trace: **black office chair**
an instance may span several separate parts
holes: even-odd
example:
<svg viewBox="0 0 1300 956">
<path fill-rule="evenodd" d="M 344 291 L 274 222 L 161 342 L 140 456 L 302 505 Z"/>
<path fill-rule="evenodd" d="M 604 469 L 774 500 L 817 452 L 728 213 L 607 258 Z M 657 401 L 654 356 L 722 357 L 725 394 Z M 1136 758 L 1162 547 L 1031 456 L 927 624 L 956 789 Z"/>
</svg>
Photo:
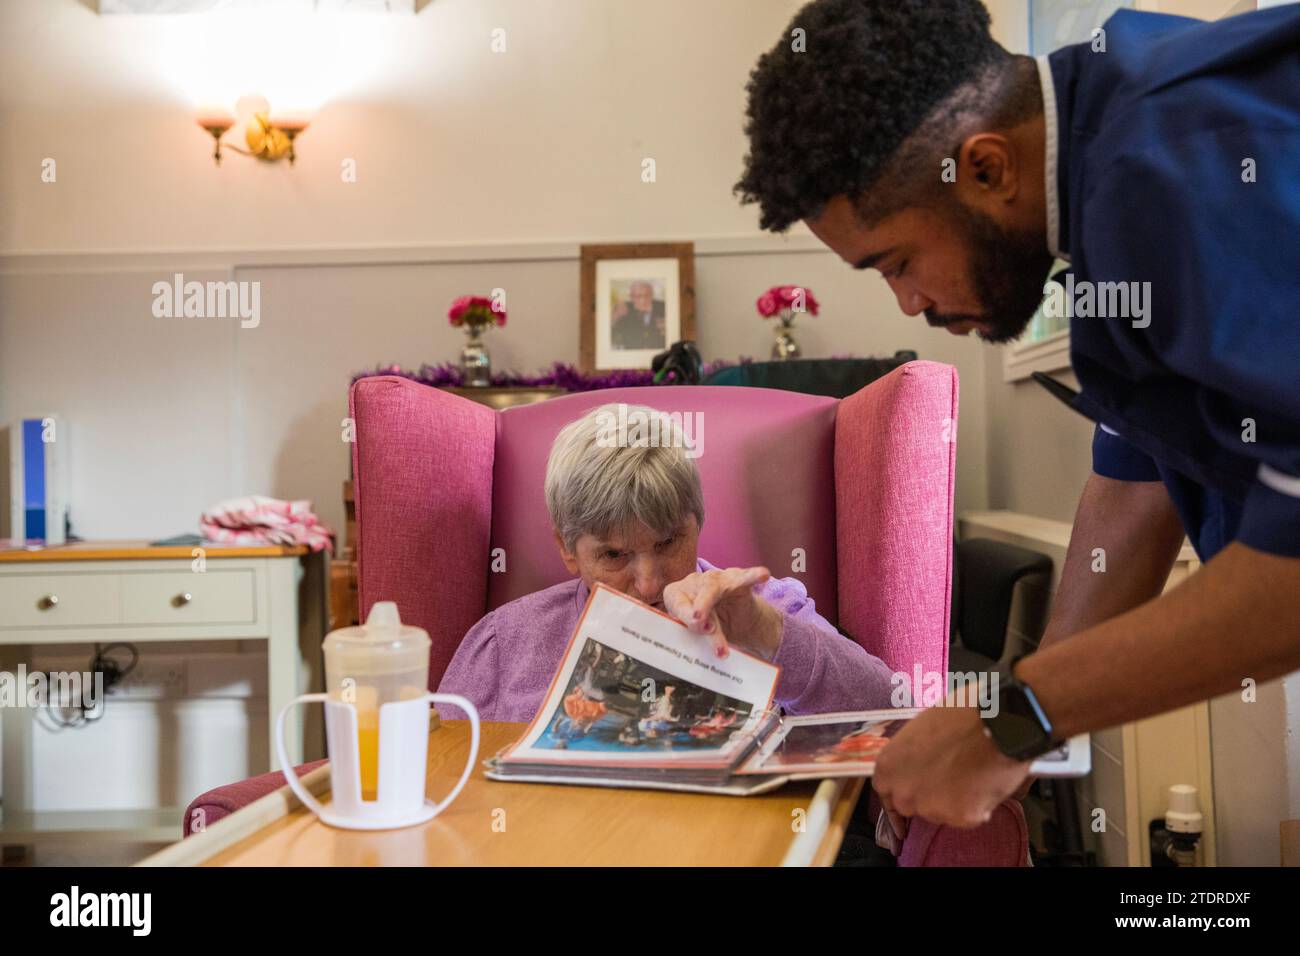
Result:
<svg viewBox="0 0 1300 956">
<path fill-rule="evenodd" d="M 752 362 L 724 367 L 707 376 L 701 384 L 773 388 L 838 398 L 845 398 L 904 364 L 917 359 L 917 352 L 909 350 L 901 350 L 888 358 L 798 359 L 784 361 Z"/>
<path fill-rule="evenodd" d="M 1014 661 L 1035 649 L 1046 622 L 1046 598 L 1052 571 L 1052 560 L 1044 554 L 992 539 L 970 538 L 955 544 L 953 603 L 950 629 L 949 672 L 999 672 L 1001 678 L 1009 677 Z M 1022 588 L 1022 597 L 1034 596 L 1031 604 L 1025 608 L 1025 621 L 1011 642 L 1008 637 L 1013 600 L 1018 585 L 1032 581 L 1040 586 L 1034 589 Z"/>
</svg>

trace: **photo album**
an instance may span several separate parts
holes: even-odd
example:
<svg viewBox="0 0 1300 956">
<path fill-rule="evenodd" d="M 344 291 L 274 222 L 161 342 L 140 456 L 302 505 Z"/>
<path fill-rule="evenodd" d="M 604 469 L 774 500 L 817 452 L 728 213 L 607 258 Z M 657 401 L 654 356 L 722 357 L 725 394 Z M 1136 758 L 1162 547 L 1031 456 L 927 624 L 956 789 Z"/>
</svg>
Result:
<svg viewBox="0 0 1300 956">
<path fill-rule="evenodd" d="M 727 658 L 718 659 L 708 638 L 696 634 L 665 613 L 603 585 L 595 585 L 539 711 L 520 738 L 486 762 L 486 777 L 499 780 L 684 790 L 743 795 L 770 791 L 792 780 L 872 776 L 877 755 L 919 709 L 894 709 L 797 716 L 782 715 L 774 700 L 781 668 L 733 647 Z M 1041 776 L 1081 776 L 1089 770 L 1089 739 L 1083 734 L 1033 762 L 1032 773 Z"/>
</svg>

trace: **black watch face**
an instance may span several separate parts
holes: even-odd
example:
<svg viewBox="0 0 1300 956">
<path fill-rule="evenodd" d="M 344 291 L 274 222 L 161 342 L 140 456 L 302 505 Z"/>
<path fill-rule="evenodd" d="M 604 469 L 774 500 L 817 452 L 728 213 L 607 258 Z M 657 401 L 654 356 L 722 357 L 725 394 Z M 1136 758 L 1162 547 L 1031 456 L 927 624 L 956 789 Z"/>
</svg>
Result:
<svg viewBox="0 0 1300 956">
<path fill-rule="evenodd" d="M 1006 755 L 1018 759 L 1029 759 L 1051 748 L 1050 734 L 1040 721 L 1033 704 L 1020 686 L 1013 684 L 1002 688 L 998 696 L 999 711 L 996 717 L 989 718 L 988 723 L 990 732 L 999 750 Z"/>
<path fill-rule="evenodd" d="M 1040 726 L 1034 718 L 1018 714 L 1004 712 L 989 720 L 990 729 L 999 748 L 1003 753 L 1009 756 L 1029 755 L 1041 749 L 1046 742 Z"/>
</svg>

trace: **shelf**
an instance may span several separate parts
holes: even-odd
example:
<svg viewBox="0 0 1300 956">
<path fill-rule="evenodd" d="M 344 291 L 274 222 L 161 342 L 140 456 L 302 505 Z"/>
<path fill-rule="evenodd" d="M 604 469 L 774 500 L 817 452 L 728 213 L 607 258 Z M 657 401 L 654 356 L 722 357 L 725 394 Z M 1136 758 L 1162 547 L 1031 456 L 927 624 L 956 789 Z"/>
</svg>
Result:
<svg viewBox="0 0 1300 956">
<path fill-rule="evenodd" d="M 173 842 L 180 838 L 184 807 L 112 810 L 36 811 L 0 812 L 0 843 L 11 844 L 40 841 L 63 840 L 110 839 L 131 842 Z"/>
</svg>

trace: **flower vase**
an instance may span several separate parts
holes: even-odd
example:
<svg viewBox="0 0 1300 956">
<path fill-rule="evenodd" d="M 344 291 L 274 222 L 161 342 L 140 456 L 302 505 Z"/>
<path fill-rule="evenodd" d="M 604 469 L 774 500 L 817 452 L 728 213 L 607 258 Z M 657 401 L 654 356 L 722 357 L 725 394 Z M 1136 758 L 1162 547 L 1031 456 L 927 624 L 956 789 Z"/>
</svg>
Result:
<svg viewBox="0 0 1300 956">
<path fill-rule="evenodd" d="M 468 341 L 461 353 L 461 377 L 463 386 L 478 387 L 486 387 L 490 385 L 491 370 L 489 353 L 483 342 L 483 326 L 470 324 L 466 326 Z"/>
<path fill-rule="evenodd" d="M 792 335 L 794 319 L 793 313 L 789 310 L 783 310 L 779 316 L 779 323 L 775 329 L 775 338 L 771 352 L 771 360 L 782 361 L 799 358 L 801 354 L 800 347 Z"/>
</svg>

